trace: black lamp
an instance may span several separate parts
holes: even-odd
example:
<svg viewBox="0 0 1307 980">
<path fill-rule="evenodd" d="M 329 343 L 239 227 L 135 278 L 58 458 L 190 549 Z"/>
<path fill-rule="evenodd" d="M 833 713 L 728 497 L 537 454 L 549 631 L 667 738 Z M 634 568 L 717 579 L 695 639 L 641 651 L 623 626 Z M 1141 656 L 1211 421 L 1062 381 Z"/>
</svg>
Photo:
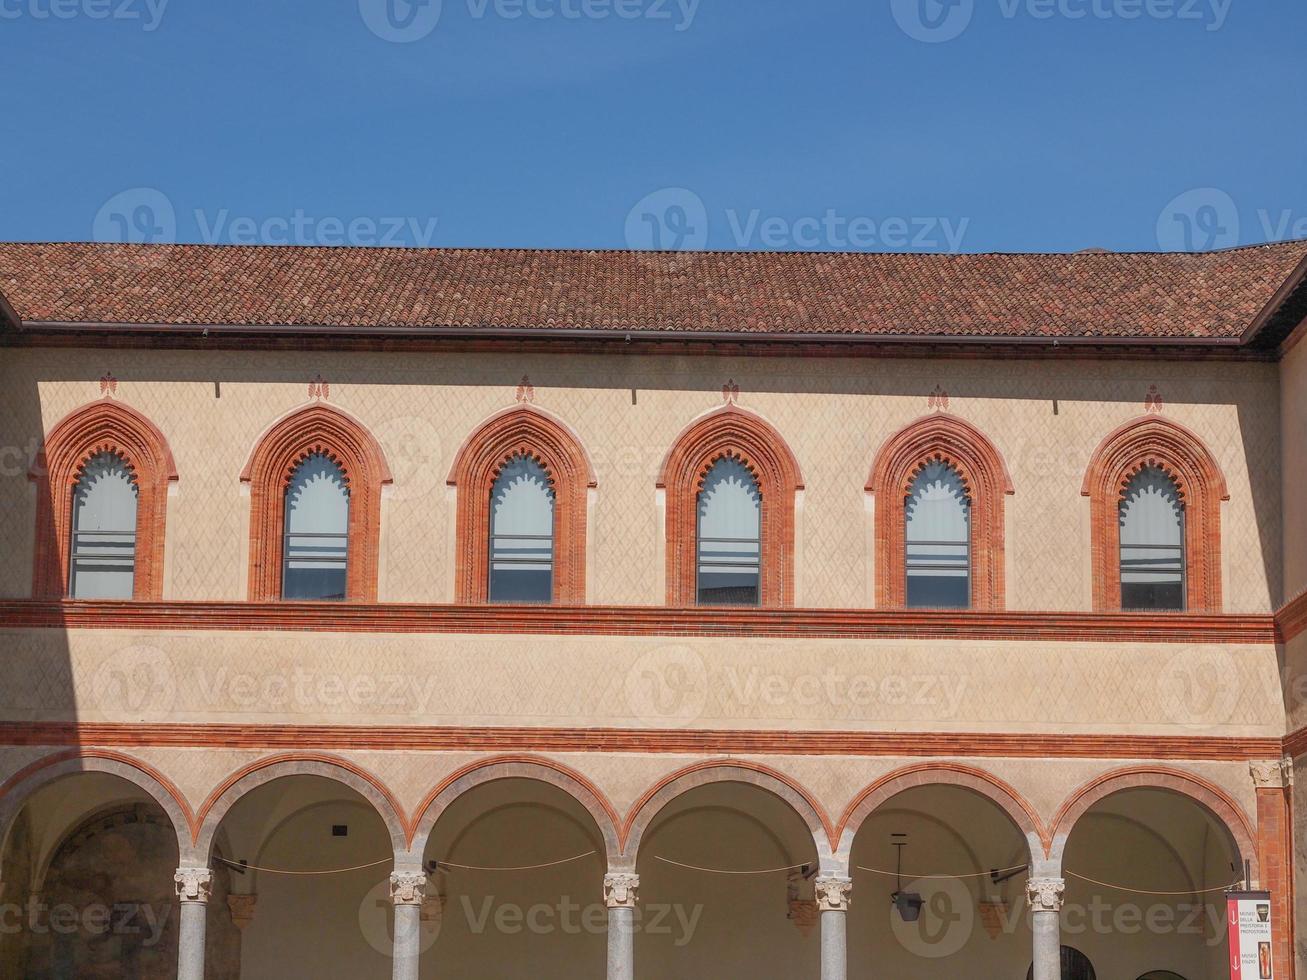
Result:
<svg viewBox="0 0 1307 980">
<path fill-rule="evenodd" d="M 902 852 L 907 843 L 906 834 L 892 834 L 892 844 L 897 849 L 896 890 L 891 896 L 891 902 L 904 922 L 918 922 L 924 901 L 919 893 L 903 892 L 901 879 L 902 857 Z"/>
</svg>

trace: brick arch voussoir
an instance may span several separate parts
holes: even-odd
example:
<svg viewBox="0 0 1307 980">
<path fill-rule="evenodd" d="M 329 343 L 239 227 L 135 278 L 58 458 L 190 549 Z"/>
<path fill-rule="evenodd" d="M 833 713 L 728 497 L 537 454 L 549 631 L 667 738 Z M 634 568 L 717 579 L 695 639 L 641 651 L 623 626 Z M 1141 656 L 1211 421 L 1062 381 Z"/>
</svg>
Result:
<svg viewBox="0 0 1307 980">
<path fill-rule="evenodd" d="M 33 596 L 41 599 L 65 596 L 70 572 L 71 509 L 66 502 L 90 458 L 107 451 L 121 457 L 131 473 L 137 489 L 137 537 L 133 599 L 156 600 L 163 598 L 164 550 L 168 484 L 179 480 L 173 455 L 163 432 L 146 416 L 126 404 L 107 397 L 72 410 L 51 428 L 28 476 L 37 483 L 36 529 L 33 571 Z"/>
<path fill-rule="evenodd" d="M 250 601 L 271 601 L 280 598 L 281 558 L 285 488 L 304 459 L 321 452 L 342 468 L 349 487 L 350 503 L 346 599 L 352 602 L 376 602 L 380 538 L 380 503 L 382 487 L 393 482 L 381 445 L 360 420 L 338 408 L 324 403 L 314 403 L 294 410 L 273 423 L 256 441 L 239 479 L 250 485 L 251 510 L 249 592 Z"/>
<path fill-rule="evenodd" d="M 547 757 L 528 755 L 507 755 L 478 760 L 463 766 L 446 776 L 429 791 L 417 808 L 410 825 L 410 858 L 420 863 L 432 833 L 447 810 L 455 801 L 483 785 L 507 779 L 526 779 L 554 786 L 586 810 L 604 844 L 606 866 L 612 867 L 620 854 L 619 830 L 620 816 L 608 798 L 594 782 L 576 770 Z"/>
<path fill-rule="evenodd" d="M 184 794 L 164 773 L 147 763 L 122 752 L 100 749 L 70 749 L 46 756 L 31 763 L 0 784 L 0 853 L 6 844 L 15 819 L 28 800 L 41 788 L 59 780 L 84 773 L 98 772 L 116 776 L 144 791 L 167 816 L 177 836 L 180 855 L 188 854 L 194 823 L 194 814 Z"/>
<path fill-rule="evenodd" d="M 1199 612 L 1219 612 L 1222 605 L 1221 560 L 1221 503 L 1230 499 L 1227 481 L 1218 462 L 1195 432 L 1175 421 L 1156 415 L 1148 415 L 1126 422 L 1104 437 L 1092 455 L 1082 484 L 1082 495 L 1090 497 L 1091 525 L 1091 551 L 1095 611 L 1112 611 L 1120 608 L 1119 505 L 1131 479 L 1147 466 L 1159 467 L 1174 482 L 1184 504 L 1187 569 L 1187 609 Z"/>
<path fill-rule="evenodd" d="M 578 605 L 586 599 L 587 492 L 599 484 L 592 463 L 578 436 L 567 424 L 532 405 L 519 405 L 492 415 L 469 435 L 457 453 L 446 483 L 457 488 L 456 535 L 457 576 L 455 580 L 456 600 L 463 603 L 484 603 L 488 598 L 489 499 L 491 488 L 503 466 L 515 455 L 526 454 L 537 460 L 546 471 L 555 495 L 554 601 Z"/>
<path fill-rule="evenodd" d="M 396 796 L 381 780 L 364 768 L 342 757 L 316 753 L 284 753 L 255 760 L 225 777 L 209 794 L 196 812 L 187 849 L 203 863 L 208 861 L 221 824 L 229 812 L 252 791 L 277 780 L 302 775 L 317 776 L 328 779 L 350 789 L 369 802 L 385 825 L 396 856 L 405 853 L 409 843 L 410 825 Z"/>
<path fill-rule="evenodd" d="M 1047 856 L 1052 837 L 1035 808 L 1011 785 L 983 769 L 958 763 L 922 763 L 900 768 L 883 775 L 859 792 L 848 804 L 836 828 L 840 854 L 847 860 L 857 834 L 868 817 L 899 794 L 916 787 L 938 785 L 959 787 L 970 791 L 999 807 L 1030 846 L 1032 864 L 1041 861 Z"/>
<path fill-rule="evenodd" d="M 877 603 L 883 608 L 902 608 L 906 603 L 906 572 L 903 564 L 906 498 L 917 474 L 933 460 L 942 460 L 955 468 L 966 487 L 972 510 L 972 607 L 991 612 L 1005 607 L 1005 530 L 1004 497 L 1015 492 L 1004 456 L 984 433 L 969 422 L 952 415 L 936 414 L 916 419 L 888 438 L 877 452 L 864 489 L 875 496 Z"/>
<path fill-rule="evenodd" d="M 730 404 L 696 419 L 682 430 L 664 458 L 656 486 L 665 491 L 667 503 L 666 533 L 667 603 L 673 606 L 689 606 L 695 603 L 695 515 L 697 496 L 708 471 L 717 460 L 729 456 L 740 459 L 756 477 L 763 500 L 762 553 L 762 606 L 793 606 L 794 596 L 795 499 L 805 484 L 796 456 L 776 428 L 761 416 Z"/>
<path fill-rule="evenodd" d="M 1251 863 L 1252 878 L 1259 877 L 1258 857 L 1254 824 L 1240 805 L 1220 787 L 1196 774 L 1169 767 L 1157 766 L 1138 766 L 1118 769 L 1099 775 L 1074 790 L 1062 804 L 1050 824 L 1050 856 L 1060 867 L 1067 843 L 1081 818 L 1098 803 L 1120 792 L 1131 789 L 1155 789 L 1169 791 L 1186 797 L 1207 810 L 1224 826 L 1240 859 Z"/>
<path fill-rule="evenodd" d="M 671 802 L 688 792 L 702 786 L 720 783 L 737 783 L 753 786 L 767 792 L 785 802 L 813 834 L 813 843 L 821 867 L 828 871 L 844 871 L 835 856 L 837 837 L 834 824 L 816 796 L 796 780 L 775 768 L 741 759 L 703 760 L 666 775 L 653 784 L 633 803 L 624 820 L 620 832 L 620 856 L 614 864 L 624 870 L 635 870 L 642 840 L 660 812 Z"/>
</svg>

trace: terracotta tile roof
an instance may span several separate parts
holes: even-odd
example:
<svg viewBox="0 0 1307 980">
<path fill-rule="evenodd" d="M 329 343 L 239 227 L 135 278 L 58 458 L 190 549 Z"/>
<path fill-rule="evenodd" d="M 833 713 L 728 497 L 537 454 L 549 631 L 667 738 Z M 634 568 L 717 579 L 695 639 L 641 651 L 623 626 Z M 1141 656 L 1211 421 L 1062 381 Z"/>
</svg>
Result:
<svg viewBox="0 0 1307 980">
<path fill-rule="evenodd" d="M 1118 338 L 1238 338 L 1307 255 L 1307 240 L 1203 254 L 1124 253 L 1024 254 L 635 253 L 631 252 L 86 244 L 0 244 L 0 289 L 24 321 L 367 327 L 387 326 L 872 335 Z"/>
</svg>

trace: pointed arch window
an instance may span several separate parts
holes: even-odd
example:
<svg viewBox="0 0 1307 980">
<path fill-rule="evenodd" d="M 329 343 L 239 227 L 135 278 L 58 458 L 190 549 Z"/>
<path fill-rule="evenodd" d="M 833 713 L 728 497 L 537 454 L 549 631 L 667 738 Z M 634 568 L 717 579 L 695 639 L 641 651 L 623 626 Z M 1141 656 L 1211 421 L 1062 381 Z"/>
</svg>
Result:
<svg viewBox="0 0 1307 980">
<path fill-rule="evenodd" d="M 344 470 L 326 454 L 316 453 L 310 455 L 297 466 L 286 489 L 283 554 L 282 598 L 292 600 L 343 600 L 347 595 L 350 493 Z"/>
<path fill-rule="evenodd" d="M 699 605 L 759 605 L 761 600 L 762 535 L 762 498 L 756 476 L 739 459 L 725 457 L 713 463 L 706 475 L 697 501 L 697 573 L 696 600 Z"/>
<path fill-rule="evenodd" d="M 504 466 L 494 481 L 490 496 L 490 522 L 488 599 L 492 602 L 548 603 L 553 599 L 555 495 L 547 472 L 537 460 L 526 454 L 515 454 Z"/>
<path fill-rule="evenodd" d="M 1160 467 L 1149 466 L 1144 468 L 1130 480 L 1123 493 L 1119 508 L 1121 606 L 1123 610 L 1182 611 L 1185 607 L 1185 513 L 1178 486 Z"/>
<path fill-rule="evenodd" d="M 971 502 L 961 475 L 954 467 L 937 459 L 925 465 L 913 480 L 905 505 L 905 545 L 906 605 L 910 608 L 970 608 L 971 601 Z"/>
<path fill-rule="evenodd" d="M 69 595 L 77 599 L 132 599 L 134 593 L 137 530 L 138 490 L 135 477 L 125 459 L 117 453 L 103 452 L 92 457 L 83 468 L 72 493 Z"/>
</svg>

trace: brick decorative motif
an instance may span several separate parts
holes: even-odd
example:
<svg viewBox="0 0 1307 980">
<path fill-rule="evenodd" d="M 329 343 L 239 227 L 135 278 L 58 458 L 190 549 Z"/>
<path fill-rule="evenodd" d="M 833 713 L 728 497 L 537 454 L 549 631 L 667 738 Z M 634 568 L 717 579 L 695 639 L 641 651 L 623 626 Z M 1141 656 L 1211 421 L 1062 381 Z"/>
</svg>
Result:
<svg viewBox="0 0 1307 980">
<path fill-rule="evenodd" d="M 865 489 L 875 495 L 876 602 L 880 608 L 899 609 L 906 605 L 906 504 L 913 480 L 924 467 L 939 460 L 956 469 L 962 480 L 971 505 L 971 606 L 979 611 L 1003 610 L 1005 603 L 1005 543 L 1004 496 L 1015 492 L 1005 462 L 993 443 L 973 425 L 953 415 L 935 414 L 914 421 L 889 438 L 878 452 Z"/>
<path fill-rule="evenodd" d="M 86 463 L 98 453 L 114 453 L 124 460 L 137 487 L 137 522 L 133 599 L 159 601 L 163 595 L 167 485 L 178 477 L 170 448 L 161 431 L 139 411 L 107 397 L 78 408 L 59 421 L 46 436 L 29 477 L 37 483 L 36 529 L 33 574 L 33 595 L 38 598 L 57 598 L 67 595 L 70 572 L 72 495 Z"/>
<path fill-rule="evenodd" d="M 1222 607 L 1221 562 L 1221 502 L 1229 499 L 1225 478 L 1218 463 L 1198 436 L 1187 427 L 1158 415 L 1147 415 L 1122 425 L 1105 437 L 1093 454 L 1081 489 L 1091 500 L 1091 544 L 1094 610 L 1112 611 L 1121 607 L 1120 548 L 1120 505 L 1130 481 L 1145 467 L 1160 467 L 1175 483 L 1185 511 L 1186 609 L 1192 612 L 1219 612 Z"/>
<path fill-rule="evenodd" d="M 706 476 L 714 463 L 729 456 L 749 468 L 757 481 L 762 503 L 761 530 L 761 605 L 765 607 L 788 607 L 794 605 L 795 495 L 804 486 L 797 460 L 781 435 L 768 421 L 732 402 L 701 417 L 682 430 L 663 462 L 657 485 L 666 491 L 666 560 L 667 604 L 676 607 L 688 607 L 696 604 L 697 506 Z"/>
<path fill-rule="evenodd" d="M 280 600 L 286 490 L 299 464 L 311 455 L 324 454 L 344 471 L 350 494 L 346 586 L 347 602 L 375 602 L 377 598 L 377 577 L 380 530 L 380 499 L 382 486 L 392 481 L 381 447 L 362 423 L 339 409 L 320 401 L 285 415 L 260 437 L 240 479 L 250 485 L 249 599 L 257 603 Z"/>
<path fill-rule="evenodd" d="M 520 403 L 489 418 L 472 433 L 459 450 L 447 483 L 457 488 L 456 549 L 456 598 L 459 603 L 475 604 L 487 602 L 489 587 L 490 502 L 493 485 L 504 465 L 517 455 L 531 456 L 544 468 L 554 492 L 554 603 L 581 604 L 586 600 L 587 493 L 598 484 L 595 473 L 577 436 L 567 425 L 533 405 L 522 393 L 530 388 L 526 378 L 518 390 Z"/>
</svg>

